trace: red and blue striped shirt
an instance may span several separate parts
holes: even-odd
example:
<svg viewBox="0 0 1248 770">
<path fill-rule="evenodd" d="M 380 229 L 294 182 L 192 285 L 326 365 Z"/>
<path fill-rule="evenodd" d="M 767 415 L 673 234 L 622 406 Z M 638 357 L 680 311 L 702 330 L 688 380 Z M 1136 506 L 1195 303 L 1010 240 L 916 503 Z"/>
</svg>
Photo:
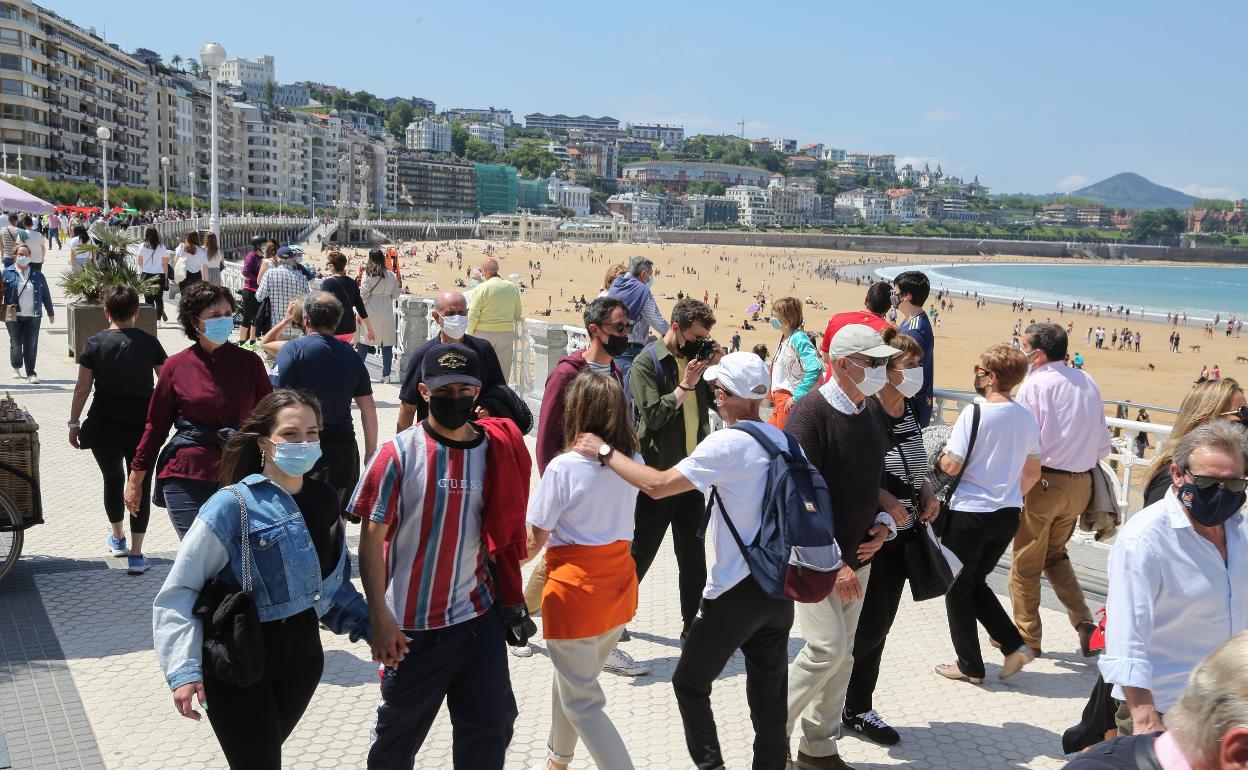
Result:
<svg viewBox="0 0 1248 770">
<path fill-rule="evenodd" d="M 383 549 L 387 574 L 386 602 L 401 629 L 413 631 L 443 628 L 483 615 L 493 605 L 493 586 L 486 563 L 487 553 L 482 536 L 484 476 L 486 471 L 487 443 L 484 433 L 471 442 L 454 442 L 427 430 L 425 423 L 419 423 L 377 449 L 354 493 L 348 509 L 357 515 L 388 526 Z"/>
</svg>

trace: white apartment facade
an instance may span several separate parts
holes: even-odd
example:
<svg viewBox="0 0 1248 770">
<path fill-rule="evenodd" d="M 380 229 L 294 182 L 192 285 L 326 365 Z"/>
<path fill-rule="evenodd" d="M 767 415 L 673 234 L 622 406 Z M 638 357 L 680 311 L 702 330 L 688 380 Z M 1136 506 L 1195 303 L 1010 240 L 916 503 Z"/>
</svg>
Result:
<svg viewBox="0 0 1248 770">
<path fill-rule="evenodd" d="M 879 224 L 892 218 L 888 196 L 879 191 L 867 188 L 860 188 L 838 194 L 835 200 L 835 206 L 837 210 L 849 210 L 853 212 L 857 221 L 867 225 Z"/>
<path fill-rule="evenodd" d="M 409 149 L 433 152 L 451 152 L 452 146 L 452 137 L 451 124 L 447 121 L 426 117 L 415 121 L 408 125 L 405 132 L 406 146 Z"/>
<path fill-rule="evenodd" d="M 590 197 L 591 191 L 589 187 L 573 184 L 559 178 L 556 174 L 552 173 L 548 181 L 548 197 L 555 204 L 573 211 L 573 215 L 577 217 L 586 217 L 590 215 Z"/>
<path fill-rule="evenodd" d="M 474 122 L 469 124 L 467 128 L 470 138 L 474 138 L 491 145 L 501 152 L 505 147 L 505 129 L 501 124 L 493 123 Z"/>
<path fill-rule="evenodd" d="M 275 59 L 272 55 L 262 54 L 254 61 L 243 58 L 233 58 L 227 59 L 222 63 L 219 78 L 221 82 L 240 87 L 261 87 L 269 81 L 276 81 L 275 70 Z"/>
<path fill-rule="evenodd" d="M 748 227 L 769 227 L 775 225 L 775 216 L 769 192 L 765 188 L 749 185 L 735 185 L 725 190 L 725 197 L 737 203 L 738 209 L 738 223 Z"/>
</svg>

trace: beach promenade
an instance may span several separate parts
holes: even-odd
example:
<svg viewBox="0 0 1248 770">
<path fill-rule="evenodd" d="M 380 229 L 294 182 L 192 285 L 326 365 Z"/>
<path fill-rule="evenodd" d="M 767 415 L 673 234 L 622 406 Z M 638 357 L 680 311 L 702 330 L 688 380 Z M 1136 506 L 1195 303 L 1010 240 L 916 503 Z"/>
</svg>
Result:
<svg viewBox="0 0 1248 770">
<path fill-rule="evenodd" d="M 70 448 L 64 431 L 77 367 L 67 357 L 63 300 L 54 286 L 57 322 L 41 329 L 38 386 L 7 378 L 1 384 L 41 424 L 41 473 L 47 523 L 28 530 L 23 558 L 15 573 L 0 585 L 0 722 L 9 765 L 15 768 L 219 768 L 225 766 L 209 725 L 178 717 L 152 650 L 150 605 L 176 554 L 177 540 L 162 509 L 154 510 L 146 549 L 155 566 L 141 578 L 125 574 L 125 560 L 105 555 L 106 520 L 101 503 L 101 480 L 89 453 Z M 943 602 L 903 603 L 885 655 L 875 707 L 902 735 L 902 743 L 889 749 L 849 736 L 841 744 L 844 758 L 862 770 L 882 767 L 1017 769 L 1061 768 L 1060 733 L 1077 720 L 1096 677 L 1095 664 L 1078 655 L 1075 637 L 1051 596 L 1047 596 L 1045 655 L 1008 682 L 997 681 L 998 666 L 991 662 L 984 687 L 937 678 L 931 668 L 952 658 Z M 626 650 L 654 667 L 652 675 L 633 679 L 604 674 L 608 711 L 621 730 L 637 768 L 677 768 L 689 765 L 670 679 L 679 655 L 675 560 L 665 546 L 641 591 L 640 607 Z M 285 766 L 296 768 L 363 768 L 378 695 L 377 671 L 366 646 L 323 632 L 326 672 L 308 711 L 287 744 Z M 551 668 L 539 636 L 533 658 L 509 658 L 519 712 L 507 767 L 522 770 L 544 766 L 550 711 Z M 714 704 L 729 767 L 747 767 L 752 737 L 744 695 L 744 667 L 738 654 L 715 685 Z M 451 727 L 443 712 L 416 764 L 422 768 L 449 767 Z M 383 439 L 392 436 L 399 402 L 397 385 L 375 385 Z M 159 335 L 170 354 L 188 345 L 180 330 L 167 325 Z M 48 275 L 60 275 L 68 257 L 63 250 L 48 257 Z M 794 627 L 790 655 L 800 649 L 800 628 Z M 573 768 L 594 767 L 582 750 Z M 997 577 L 993 588 L 1005 597 L 1004 581 Z"/>
</svg>

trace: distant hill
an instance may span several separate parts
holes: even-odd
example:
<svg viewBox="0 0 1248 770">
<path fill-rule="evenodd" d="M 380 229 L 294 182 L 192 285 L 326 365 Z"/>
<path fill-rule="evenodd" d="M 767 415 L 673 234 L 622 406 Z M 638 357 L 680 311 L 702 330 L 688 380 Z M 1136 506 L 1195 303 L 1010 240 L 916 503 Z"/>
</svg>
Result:
<svg viewBox="0 0 1248 770">
<path fill-rule="evenodd" d="M 1136 173 L 1124 172 L 1070 193 L 1071 197 L 1095 200 L 1106 206 L 1127 209 L 1157 209 L 1169 207 L 1182 211 L 1190 208 L 1197 198 L 1167 187 L 1154 183 Z"/>
</svg>

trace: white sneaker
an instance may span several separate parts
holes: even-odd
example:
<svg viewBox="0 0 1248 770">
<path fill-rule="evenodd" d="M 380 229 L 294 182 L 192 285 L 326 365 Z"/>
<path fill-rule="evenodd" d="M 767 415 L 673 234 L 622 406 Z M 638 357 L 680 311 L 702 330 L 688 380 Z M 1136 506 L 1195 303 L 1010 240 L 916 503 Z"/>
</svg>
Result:
<svg viewBox="0 0 1248 770">
<path fill-rule="evenodd" d="M 28 384 L 36 384 L 34 385 L 40 384 L 40 380 L 36 375 L 31 375 L 28 379 Z"/>
<path fill-rule="evenodd" d="M 605 671 L 625 676 L 642 676 L 652 673 L 648 665 L 638 662 L 630 655 L 617 646 L 612 651 L 604 667 Z"/>
<path fill-rule="evenodd" d="M 381 382 L 385 384 L 391 384 L 393 381 L 391 375 L 386 375 L 382 377 Z"/>
<path fill-rule="evenodd" d="M 13 373 L 15 378 L 20 379 L 25 379 L 25 375 L 18 369 L 13 369 Z"/>
<path fill-rule="evenodd" d="M 520 658 L 528 658 L 533 656 L 534 652 L 531 644 L 526 644 L 525 646 L 519 647 L 508 645 L 508 650 L 512 656 Z"/>
</svg>

